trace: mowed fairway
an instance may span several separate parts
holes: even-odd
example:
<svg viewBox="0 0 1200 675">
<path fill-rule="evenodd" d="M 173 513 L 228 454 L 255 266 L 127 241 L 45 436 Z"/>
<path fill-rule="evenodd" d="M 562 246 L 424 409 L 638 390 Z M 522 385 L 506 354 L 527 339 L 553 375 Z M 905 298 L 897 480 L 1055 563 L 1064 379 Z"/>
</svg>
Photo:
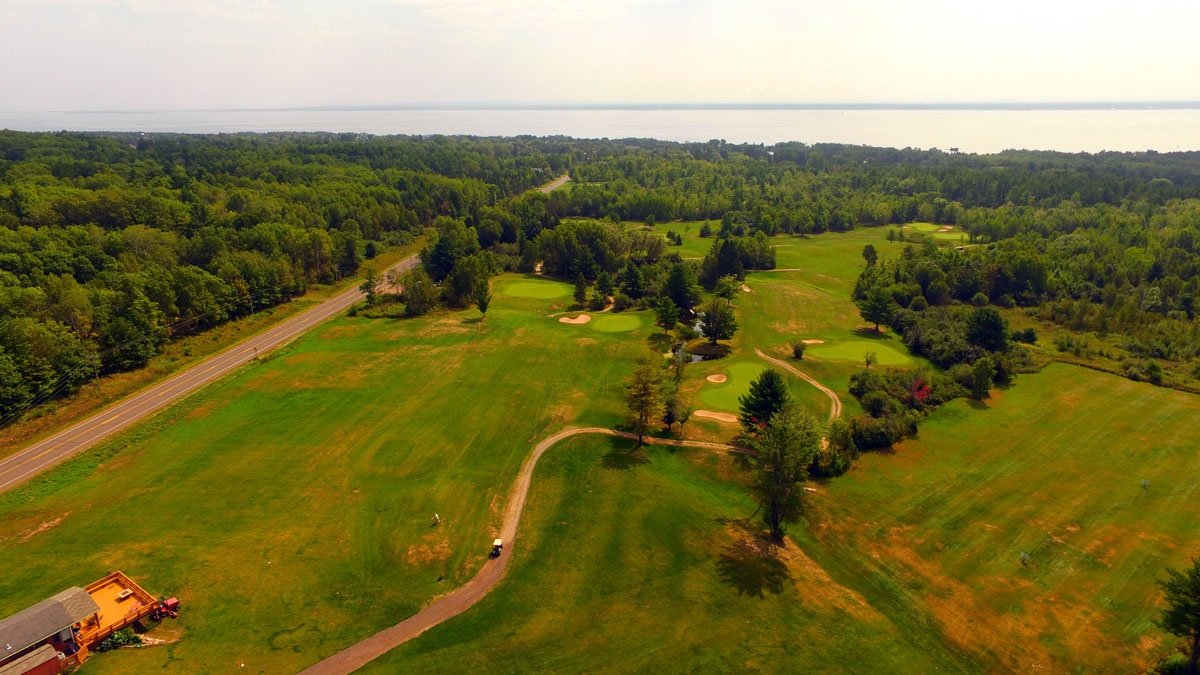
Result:
<svg viewBox="0 0 1200 675">
<path fill-rule="evenodd" d="M 758 542 L 742 528 L 742 520 L 755 511 L 732 458 L 724 453 L 692 449 L 672 451 L 655 446 L 636 453 L 632 442 L 610 438 L 577 437 L 550 449 L 538 465 L 522 527 L 522 547 L 515 553 L 507 578 L 474 609 L 441 625 L 364 668 L 362 673 L 460 672 L 840 672 L 868 663 L 875 672 L 914 673 L 961 670 L 959 663 L 939 649 L 925 649 L 864 602 L 858 594 L 834 583 L 793 545 L 776 559 L 757 553 Z"/>
<path fill-rule="evenodd" d="M 778 558 L 762 556 L 744 520 L 755 512 L 742 461 L 721 451 L 646 448 L 607 437 L 576 437 L 549 449 L 537 468 L 507 578 L 475 607 L 391 652 L 365 672 L 563 671 L 1022 672 L 1136 672 L 1168 652 L 1171 644 L 1157 627 L 1162 571 L 1200 553 L 1200 455 L 1192 438 L 1200 413 L 1200 398 L 1069 366 L 1052 365 L 980 405 L 957 401 L 937 413 L 893 452 L 867 454 L 843 477 L 812 484 L 808 514 Z M 485 320 L 474 310 L 414 320 L 339 319 L 133 432 L 0 500 L 0 616 L 120 568 L 150 589 L 184 599 L 175 645 L 95 657 L 83 672 L 292 672 L 404 618 L 470 577 L 483 561 L 516 471 L 535 443 L 568 425 L 616 426 L 623 420 L 622 383 L 637 356 L 652 355 L 652 313 L 596 313 L 586 326 L 557 321 L 571 301 L 571 284 L 508 274 L 493 281 L 494 302 Z M 693 407 L 737 412 L 737 397 L 767 364 L 753 350 L 787 358 L 792 340 L 819 339 L 795 365 L 841 393 L 849 415 L 858 410 L 845 385 L 868 349 L 917 364 L 894 337 L 865 331 L 849 296 L 867 242 L 889 257 L 902 250 L 874 230 L 778 240 L 780 271 L 751 273 L 735 301 L 740 326 L 729 358 L 690 365 L 680 392 Z M 793 396 L 820 420 L 829 413 L 828 397 L 785 372 Z M 690 421 L 687 435 L 727 441 L 731 426 Z M 703 379 L 717 372 L 730 377 L 723 385 Z"/>
<path fill-rule="evenodd" d="M 570 423 L 613 426 L 621 420 L 620 386 L 636 355 L 646 352 L 644 335 L 599 333 L 544 318 L 564 304 L 529 296 L 529 281 L 504 276 L 494 282 L 495 303 L 483 322 L 475 310 L 415 320 L 343 318 L 324 325 L 274 357 L 249 367 L 143 427 L 0 499 L 0 616 L 15 612 L 72 585 L 83 585 L 119 568 L 155 593 L 180 596 L 185 609 L 177 623 L 182 641 L 164 648 L 108 654 L 87 662 L 85 672 L 184 671 L 293 672 L 419 610 L 428 599 L 464 582 L 484 560 L 514 475 L 536 441 Z M 114 445 L 125 449 L 91 473 L 82 468 L 112 454 Z M 431 528 L 435 511 L 443 524 Z M 514 284 L 522 298 L 506 292 Z M 533 281 L 553 289 L 561 284 Z"/>
<path fill-rule="evenodd" d="M 1014 388 L 1001 392 L 981 410 L 958 400 L 937 413 L 922 427 L 919 439 L 902 443 L 894 453 L 864 455 L 855 471 L 833 482 L 819 500 L 804 546 L 836 579 L 859 589 L 872 604 L 890 617 L 907 617 L 913 628 L 930 631 L 989 671 L 1137 672 L 1170 651 L 1152 622 L 1160 616 L 1161 591 L 1155 584 L 1166 566 L 1181 567 L 1200 552 L 1200 452 L 1196 452 L 1195 431 L 1200 415 L 1200 398 L 1072 366 L 1056 364 L 1035 375 L 1022 375 Z M 1030 565 L 1021 565 L 1020 553 L 1031 555 Z"/>
</svg>

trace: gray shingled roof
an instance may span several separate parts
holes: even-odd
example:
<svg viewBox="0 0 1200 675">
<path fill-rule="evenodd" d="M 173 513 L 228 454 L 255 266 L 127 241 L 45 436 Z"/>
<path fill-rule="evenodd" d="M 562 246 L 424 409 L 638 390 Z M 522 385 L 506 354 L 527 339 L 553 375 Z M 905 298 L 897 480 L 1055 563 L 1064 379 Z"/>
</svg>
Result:
<svg viewBox="0 0 1200 675">
<path fill-rule="evenodd" d="M 0 666 L 0 675 L 23 675 L 43 664 L 58 659 L 58 652 L 50 645 L 43 646 L 7 664 Z"/>
<path fill-rule="evenodd" d="M 99 607 L 87 592 L 79 587 L 72 587 L 48 599 L 0 621 L 0 659 L 6 654 L 16 653 L 99 611 Z"/>
</svg>

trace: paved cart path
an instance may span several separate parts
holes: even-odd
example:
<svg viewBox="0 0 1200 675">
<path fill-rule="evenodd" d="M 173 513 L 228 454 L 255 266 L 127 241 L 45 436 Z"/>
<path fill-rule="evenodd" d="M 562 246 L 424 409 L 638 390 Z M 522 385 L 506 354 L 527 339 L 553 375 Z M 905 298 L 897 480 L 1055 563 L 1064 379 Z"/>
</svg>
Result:
<svg viewBox="0 0 1200 675">
<path fill-rule="evenodd" d="M 831 409 L 829 417 L 830 421 L 839 418 L 842 413 L 842 403 L 836 392 L 821 383 L 809 375 L 799 370 L 790 364 L 782 360 L 767 355 L 759 349 L 754 350 L 758 356 L 800 377 L 827 395 L 831 400 Z"/>
<path fill-rule="evenodd" d="M 115 433 L 142 420 L 272 349 L 288 342 L 315 326 L 344 311 L 364 296 L 356 287 L 339 294 L 306 311 L 230 347 L 162 381 L 128 397 L 107 408 L 0 461 L 0 493 L 89 448 Z M 397 263 L 393 268 L 407 270 L 417 264 L 417 256 L 413 255 Z"/>
<path fill-rule="evenodd" d="M 510 492 L 499 536 L 504 542 L 504 552 L 499 557 L 488 559 L 478 573 L 462 586 L 432 602 L 422 610 L 405 620 L 343 650 L 303 671 L 303 675 L 343 675 L 351 673 L 394 648 L 418 636 L 430 628 L 465 611 L 485 596 L 504 576 L 508 560 L 512 554 L 519 523 L 536 464 L 546 450 L 563 440 L 576 435 L 597 434 L 636 439 L 636 434 L 596 427 L 565 429 L 541 441 L 525 461 Z M 745 448 L 721 444 L 697 441 L 666 439 L 647 436 L 643 439 L 649 444 L 704 448 L 745 453 Z M 483 546 L 491 542 L 479 542 Z"/>
</svg>

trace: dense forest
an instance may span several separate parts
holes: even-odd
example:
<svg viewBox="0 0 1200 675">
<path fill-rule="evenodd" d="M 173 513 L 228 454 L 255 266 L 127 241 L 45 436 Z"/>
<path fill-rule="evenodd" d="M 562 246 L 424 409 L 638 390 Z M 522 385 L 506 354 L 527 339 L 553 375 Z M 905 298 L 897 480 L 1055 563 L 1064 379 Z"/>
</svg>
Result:
<svg viewBox="0 0 1200 675">
<path fill-rule="evenodd" d="M 617 293 L 623 302 L 654 306 L 663 295 L 690 309 L 697 284 L 712 288 L 720 278 L 774 266 L 770 237 L 926 222 L 955 225 L 967 236 L 966 246 L 919 247 L 873 269 L 871 285 L 886 289 L 904 331 L 919 323 L 913 313 L 961 314 L 960 306 L 1025 307 L 1030 314 L 1071 330 L 1117 335 L 1137 374 L 1162 380 L 1155 359 L 1186 363 L 1200 357 L 1200 333 L 1194 320 L 1200 277 L 1200 153 L 1127 153 L 1073 154 L 1015 151 L 982 156 L 926 150 L 787 143 L 774 146 L 553 138 L 376 137 L 357 134 L 175 135 L 0 132 L 0 423 L 7 423 L 38 402 L 72 391 L 100 373 L 140 367 L 174 336 L 202 330 L 295 296 L 310 286 L 356 277 L 363 262 L 390 248 L 425 238 L 425 270 L 443 300 L 463 305 L 478 274 L 543 265 L 545 272 Z M 624 226 L 625 222 L 699 221 L 714 243 L 704 262 L 681 261 L 662 236 Z M 529 189 L 569 170 L 572 186 L 546 195 Z"/>
</svg>

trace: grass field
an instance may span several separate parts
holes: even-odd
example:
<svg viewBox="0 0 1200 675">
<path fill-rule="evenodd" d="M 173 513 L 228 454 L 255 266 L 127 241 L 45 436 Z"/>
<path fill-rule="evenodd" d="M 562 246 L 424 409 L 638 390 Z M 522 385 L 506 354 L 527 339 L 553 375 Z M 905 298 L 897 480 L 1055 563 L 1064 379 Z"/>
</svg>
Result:
<svg viewBox="0 0 1200 675">
<path fill-rule="evenodd" d="M 647 449 L 646 460 L 632 465 L 607 461 L 629 447 L 614 439 L 573 439 L 550 451 L 536 472 L 523 538 L 507 580 L 479 606 L 389 654 L 364 672 L 449 672 L 473 667 L 505 672 L 540 670 L 619 672 L 649 669 L 671 672 L 749 670 L 813 672 L 1136 672 L 1167 651 L 1151 621 L 1158 614 L 1156 580 L 1164 565 L 1179 565 L 1200 546 L 1200 528 L 1192 517 L 1200 459 L 1188 449 L 1191 423 L 1200 413 L 1200 401 L 1189 395 L 1140 385 L 1084 369 L 1055 365 L 1001 395 L 982 411 L 959 402 L 936 414 L 917 439 L 891 453 L 866 455 L 851 474 L 823 485 L 811 497 L 809 523 L 795 530 L 798 542 L 773 559 L 755 555 L 739 522 L 754 510 L 738 484 L 742 475 L 730 458 L 719 453 Z M 1147 443 L 1142 419 L 1153 422 L 1156 441 Z M 1033 557 L 1029 567 L 1019 563 L 1023 550 Z"/>
<path fill-rule="evenodd" d="M 882 613 L 928 626 L 986 670 L 1113 672 L 1136 672 L 1169 651 L 1152 621 L 1158 617 L 1161 594 L 1155 584 L 1166 566 L 1180 567 L 1200 552 L 1200 525 L 1194 506 L 1200 494 L 1200 455 L 1195 452 L 1194 430 L 1200 411 L 1199 398 L 1076 367 L 1056 364 L 1035 375 L 1023 375 L 1014 388 L 1000 393 L 981 410 L 958 400 L 933 416 L 922 428 L 920 438 L 900 444 L 894 453 L 865 455 L 853 472 L 830 483 L 807 531 L 805 549 L 839 581 L 850 582 Z M 1032 563 L 1023 567 L 1018 556 L 1026 551 Z"/>
<path fill-rule="evenodd" d="M 87 384 L 72 396 L 47 402 L 31 410 L 20 420 L 0 429 L 0 458 L 10 455 L 40 439 L 60 430 L 73 423 L 198 362 L 252 335 L 266 330 L 338 293 L 360 282 L 343 282 L 337 284 L 312 286 L 305 294 L 290 301 L 220 325 L 198 334 L 177 337 L 162 347 L 162 352 L 151 359 L 144 368 L 105 375 L 98 381 Z M 366 263 L 376 269 L 383 269 L 419 251 L 425 242 L 423 237 L 412 244 L 389 251 Z"/>
<path fill-rule="evenodd" d="M 870 663 L 880 672 L 913 673 L 961 670 L 954 658 L 936 649 L 926 651 L 849 589 L 836 585 L 794 545 L 777 558 L 763 555 L 755 547 L 762 542 L 742 528 L 755 507 L 737 477 L 742 474 L 727 454 L 708 451 L 647 448 L 644 460 L 618 469 L 609 457 L 629 455 L 633 444 L 615 438 L 573 438 L 548 451 L 539 464 L 523 523 L 522 548 L 514 554 L 508 577 L 476 607 L 399 648 L 364 669 L 363 673 L 488 671 L 493 672 L 845 672 L 849 664 Z"/>
<path fill-rule="evenodd" d="M 1200 416 L 1200 398 L 1069 366 L 1053 365 L 982 404 L 952 403 L 892 452 L 864 455 L 848 475 L 814 485 L 807 521 L 792 528 L 794 542 L 776 558 L 761 555 L 743 520 L 754 512 L 737 459 L 711 451 L 632 448 L 611 438 L 574 438 L 550 450 L 539 464 L 507 578 L 482 603 L 388 655 L 365 672 L 588 670 L 865 672 L 1138 671 L 1169 649 L 1155 619 L 1161 570 L 1200 553 L 1200 522 L 1194 516 L 1200 460 L 1190 436 Z M 474 309 L 415 320 L 338 319 L 135 430 L 0 501 L 0 616 L 120 568 L 151 590 L 183 597 L 177 645 L 98 656 L 83 672 L 291 672 L 407 616 L 469 577 L 482 561 L 516 470 L 535 442 L 568 424 L 614 426 L 622 421 L 621 385 L 634 360 L 658 344 L 649 313 L 596 314 L 589 325 L 561 324 L 555 317 L 570 304 L 571 284 L 509 274 L 493 281 L 495 300 L 484 320 Z M 689 365 L 682 396 L 695 407 L 737 412 L 736 398 L 765 365 L 755 348 L 784 358 L 793 339 L 822 339 L 797 366 L 842 393 L 849 415 L 858 411 L 845 383 L 861 366 L 860 348 L 907 357 L 895 337 L 864 331 L 849 296 L 867 242 L 889 257 L 902 250 L 881 229 L 779 240 L 779 271 L 751 273 L 735 302 L 741 327 L 727 359 Z M 829 412 L 828 398 L 796 377 L 784 375 L 798 401 L 822 420 Z M 687 435 L 712 440 L 729 438 L 730 426 L 695 419 Z M 693 227 L 683 249 L 708 248 Z M 716 372 L 730 377 L 722 386 L 703 379 Z"/>
<path fill-rule="evenodd" d="M 184 641 L 167 648 L 107 655 L 88 663 L 87 672 L 125 672 L 167 667 L 173 670 L 222 671 L 244 662 L 256 672 L 293 671 L 418 610 L 427 599 L 467 579 L 485 558 L 498 513 L 518 466 L 536 440 L 569 423 L 616 425 L 622 420 L 620 386 L 636 355 L 647 353 L 643 335 L 601 333 L 544 318 L 564 304 L 512 296 L 510 286 L 527 293 L 529 281 L 509 276 L 495 281 L 495 302 L 482 322 L 475 310 L 415 320 L 335 319 L 273 357 L 248 367 L 141 428 L 0 499 L 0 615 L 7 615 L 72 585 L 88 583 L 112 569 L 122 569 L 153 592 L 180 596 L 186 609 L 178 622 Z M 442 526 L 430 529 L 432 513 L 441 513 Z"/>
</svg>

